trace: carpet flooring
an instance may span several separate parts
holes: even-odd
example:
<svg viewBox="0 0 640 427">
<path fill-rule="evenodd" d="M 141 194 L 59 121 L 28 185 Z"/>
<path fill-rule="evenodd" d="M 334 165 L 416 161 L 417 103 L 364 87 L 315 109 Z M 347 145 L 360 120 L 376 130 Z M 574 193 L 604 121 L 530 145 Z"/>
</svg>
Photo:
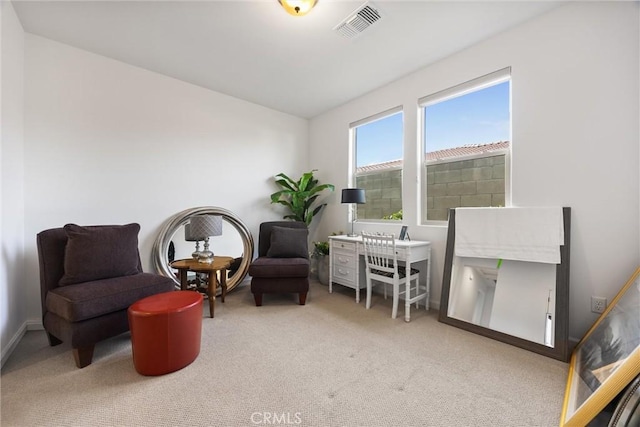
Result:
<svg viewBox="0 0 640 427">
<path fill-rule="evenodd" d="M 67 344 L 49 348 L 44 331 L 28 331 L 1 371 L 1 423 L 2 427 L 61 426 L 246 426 L 285 425 L 310 426 L 558 426 L 569 365 L 558 361 L 437 322 L 437 312 L 412 309 L 411 323 L 404 323 L 402 307 L 397 319 L 391 319 L 391 300 L 374 294 L 372 309 L 366 311 L 363 301 L 356 305 L 353 291 L 336 285 L 331 295 L 327 287 L 313 281 L 306 306 L 299 306 L 295 295 L 264 295 L 264 305 L 256 308 L 247 283 L 237 287 L 222 305 L 217 299 L 215 319 L 208 318 L 208 307 L 203 309 L 202 352 L 192 364 L 177 372 L 157 377 L 143 377 L 134 370 L 129 333 L 97 344 L 92 365 L 77 370 Z"/>
</svg>

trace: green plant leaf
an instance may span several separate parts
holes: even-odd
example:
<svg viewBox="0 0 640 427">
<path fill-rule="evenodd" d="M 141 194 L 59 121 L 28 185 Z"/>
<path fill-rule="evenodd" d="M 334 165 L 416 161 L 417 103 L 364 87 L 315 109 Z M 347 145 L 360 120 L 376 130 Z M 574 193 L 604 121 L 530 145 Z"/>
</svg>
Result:
<svg viewBox="0 0 640 427">
<path fill-rule="evenodd" d="M 317 194 L 309 198 L 305 201 L 304 206 L 305 209 L 309 209 L 313 203 L 317 199 L 319 195 Z"/>
<path fill-rule="evenodd" d="M 334 185 L 330 184 L 323 184 L 313 188 L 310 192 L 310 195 L 321 192 L 321 191 L 326 190 L 334 191 L 335 188 Z"/>
<path fill-rule="evenodd" d="M 320 205 L 316 207 L 313 211 L 312 215 L 315 216 L 325 205 L 326 207 L 326 203 L 321 205 Z"/>
<path fill-rule="evenodd" d="M 313 177 L 313 173 L 318 170 L 315 169 L 311 171 L 304 173 L 301 177 L 299 181 L 299 184 L 298 189 L 301 191 L 308 191 L 314 179 Z"/>
<path fill-rule="evenodd" d="M 283 173 L 275 174 L 275 183 L 283 189 L 270 195 L 271 203 L 276 203 L 284 205 L 289 209 L 290 213 L 282 218 L 303 221 L 309 226 L 312 221 L 314 216 L 319 213 L 326 203 L 313 207 L 319 198 L 319 193 L 326 190 L 331 191 L 335 191 L 335 186 L 331 184 L 318 184 L 318 180 L 314 177 L 314 173 L 318 169 L 314 169 L 301 175 L 300 179 L 296 181 Z"/>
<path fill-rule="evenodd" d="M 296 191 L 295 184 L 292 184 L 288 181 L 284 179 L 279 179 L 281 180 L 276 180 L 276 184 L 277 184 L 284 188 L 292 191 Z"/>
</svg>

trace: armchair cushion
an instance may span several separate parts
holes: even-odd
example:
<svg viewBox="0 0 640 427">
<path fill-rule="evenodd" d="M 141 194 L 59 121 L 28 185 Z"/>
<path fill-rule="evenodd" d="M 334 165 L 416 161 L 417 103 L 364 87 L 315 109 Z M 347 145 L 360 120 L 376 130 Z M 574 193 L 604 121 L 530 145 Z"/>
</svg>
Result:
<svg viewBox="0 0 640 427">
<path fill-rule="evenodd" d="M 98 280 L 90 282 L 70 285 L 53 289 L 47 293 L 45 304 L 47 310 L 70 322 L 78 322 L 121 310 L 126 310 L 133 303 L 145 297 L 161 292 L 167 292 L 173 290 L 173 282 L 162 276 L 148 273 L 141 273 L 127 276 Z"/>
<path fill-rule="evenodd" d="M 249 268 L 249 273 L 252 277 L 265 278 L 290 278 L 294 277 L 305 278 L 309 276 L 309 260 L 305 258 L 280 258 L 260 257 L 253 261 Z"/>
<path fill-rule="evenodd" d="M 135 223 L 125 225 L 97 226 L 85 227 L 73 224 L 63 226 L 67 236 L 64 259 L 64 274 L 58 284 L 62 286 L 91 282 L 117 277 L 128 276 L 140 273 L 138 247 L 138 234 L 140 230 L 140 225 Z"/>
<path fill-rule="evenodd" d="M 294 228 L 275 226 L 271 229 L 270 246 L 266 256 L 272 258 L 308 258 L 308 247 L 307 243 L 308 231 L 306 228 Z"/>
</svg>

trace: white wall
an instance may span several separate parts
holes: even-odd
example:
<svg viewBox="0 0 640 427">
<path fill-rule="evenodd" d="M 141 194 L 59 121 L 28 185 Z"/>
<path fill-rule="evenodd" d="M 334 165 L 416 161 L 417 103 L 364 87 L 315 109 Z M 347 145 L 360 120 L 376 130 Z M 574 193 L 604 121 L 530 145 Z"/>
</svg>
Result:
<svg viewBox="0 0 640 427">
<path fill-rule="evenodd" d="M 418 166 L 421 153 L 416 142 L 417 116 L 417 99 L 508 66 L 512 66 L 512 205 L 517 206 L 572 206 L 570 321 L 570 335 L 578 340 L 598 316 L 590 312 L 590 295 L 599 295 L 612 299 L 639 263 L 639 118 L 639 14 L 637 2 L 577 2 L 562 7 L 467 49 L 313 119 L 310 124 L 311 166 L 323 172 L 325 181 L 334 183 L 338 188 L 318 230 L 319 236 L 347 228 L 347 207 L 339 204 L 339 189 L 348 185 L 348 124 L 398 105 L 403 105 L 405 122 L 404 215 L 412 238 L 433 241 L 434 249 L 431 301 L 437 307 L 440 299 L 446 237 L 446 226 L 418 226 Z M 356 229 L 399 232 L 400 225 L 357 224 Z"/>
<path fill-rule="evenodd" d="M 1 178 L 0 195 L 0 239 L 2 243 L 2 253 L 0 257 L 0 299 L 1 363 L 4 363 L 26 329 L 27 313 L 27 293 L 25 288 L 24 265 L 24 237 L 23 144 L 23 103 L 24 33 L 10 2 L 0 1 L 1 27 L 1 73 L 0 82 L 1 104 L 0 171 Z"/>
<path fill-rule="evenodd" d="M 296 175 L 306 170 L 308 163 L 308 121 L 259 106 L 27 33 L 25 56 L 25 211 L 28 315 L 31 322 L 40 322 L 40 303 L 35 236 L 39 231 L 73 222 L 81 224 L 141 223 L 140 248 L 145 272 L 151 269 L 151 248 L 161 225 L 174 213 L 195 206 L 218 206 L 232 211 L 246 223 L 256 239 L 259 223 L 266 220 L 281 219 L 282 211 L 269 204 L 269 196 L 276 188 L 272 177 L 281 171 Z"/>
</svg>

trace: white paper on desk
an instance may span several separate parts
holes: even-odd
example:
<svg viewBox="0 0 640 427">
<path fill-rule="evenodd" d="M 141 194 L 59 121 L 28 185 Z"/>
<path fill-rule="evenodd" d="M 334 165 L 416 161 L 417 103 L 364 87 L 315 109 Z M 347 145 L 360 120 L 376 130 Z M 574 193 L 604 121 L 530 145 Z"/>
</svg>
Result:
<svg viewBox="0 0 640 427">
<path fill-rule="evenodd" d="M 537 207 L 525 208 L 516 207 L 512 208 L 455 208 L 455 246 L 454 251 L 456 256 L 467 257 L 492 258 L 558 264 L 560 263 L 560 247 L 564 242 L 563 212 L 561 207 Z"/>
</svg>

